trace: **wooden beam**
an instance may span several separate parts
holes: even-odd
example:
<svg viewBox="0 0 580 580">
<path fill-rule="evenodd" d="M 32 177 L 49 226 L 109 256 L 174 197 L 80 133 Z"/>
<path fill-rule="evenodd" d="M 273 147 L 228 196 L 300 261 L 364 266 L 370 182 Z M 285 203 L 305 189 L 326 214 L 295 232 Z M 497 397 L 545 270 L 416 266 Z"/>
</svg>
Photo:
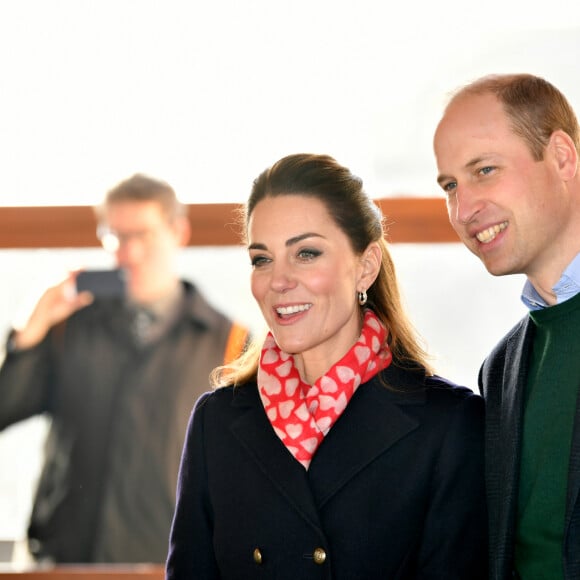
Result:
<svg viewBox="0 0 580 580">
<path fill-rule="evenodd" d="M 96 236 L 96 220 L 91 206 L 35 206 L 31 207 L 0 207 L 0 248 L 38 248 L 95 247 L 100 244 Z M 388 240 L 393 243 L 427 243 L 458 242 L 457 237 L 448 222 L 444 199 L 440 198 L 387 198 L 376 201 L 386 218 Z M 188 204 L 188 211 L 192 226 L 191 246 L 220 246 L 237 245 L 240 241 L 236 214 L 240 204 Z"/>
<path fill-rule="evenodd" d="M 446 206 L 444 198 L 388 198 L 376 200 L 385 218 L 387 240 L 392 243 L 455 243 L 460 241 L 457 235 L 449 223 Z"/>
<path fill-rule="evenodd" d="M 62 565 L 54 567 L 10 572 L 0 572 L 0 580 L 116 580 L 163 580 L 165 576 L 164 571 L 164 566 L 160 565 L 137 564 L 133 565 Z"/>
</svg>

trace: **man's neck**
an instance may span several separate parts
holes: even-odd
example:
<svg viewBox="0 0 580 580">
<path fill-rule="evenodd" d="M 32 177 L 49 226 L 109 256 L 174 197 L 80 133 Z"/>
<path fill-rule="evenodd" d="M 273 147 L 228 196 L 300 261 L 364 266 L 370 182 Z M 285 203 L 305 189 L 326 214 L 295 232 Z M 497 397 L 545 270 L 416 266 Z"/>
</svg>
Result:
<svg viewBox="0 0 580 580">
<path fill-rule="evenodd" d="M 181 281 L 176 277 L 167 280 L 164 284 L 149 288 L 145 291 L 142 289 L 138 289 L 129 296 L 130 300 L 136 304 L 149 307 L 154 306 L 159 303 L 172 302 L 181 292 Z"/>
<path fill-rule="evenodd" d="M 553 289 L 555 283 L 548 287 L 529 277 L 528 276 L 528 280 L 538 294 L 542 299 L 548 306 L 554 306 L 557 302 L 557 296 Z"/>
<path fill-rule="evenodd" d="M 538 277 L 528 276 L 526 285 L 522 294 L 522 299 L 527 306 L 532 309 L 555 305 L 569 299 L 580 291 L 580 249 L 565 265 L 562 270 L 557 270 L 558 273 L 548 277 Z"/>
</svg>

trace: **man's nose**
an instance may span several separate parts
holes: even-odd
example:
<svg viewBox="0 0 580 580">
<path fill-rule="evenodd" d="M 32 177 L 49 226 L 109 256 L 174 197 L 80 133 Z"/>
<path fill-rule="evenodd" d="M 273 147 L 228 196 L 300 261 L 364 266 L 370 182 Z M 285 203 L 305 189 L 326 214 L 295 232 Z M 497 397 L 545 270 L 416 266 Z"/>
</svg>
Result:
<svg viewBox="0 0 580 580">
<path fill-rule="evenodd" d="M 134 263 L 140 260 L 143 250 L 142 246 L 136 238 L 127 237 L 119 240 L 119 244 L 115 254 L 118 264 L 122 266 L 126 266 Z"/>
<path fill-rule="evenodd" d="M 452 211 L 453 211 L 453 217 L 457 223 L 465 225 L 471 222 L 483 207 L 483 199 L 476 189 L 463 184 L 464 185 L 458 185 L 455 194 Z"/>
</svg>

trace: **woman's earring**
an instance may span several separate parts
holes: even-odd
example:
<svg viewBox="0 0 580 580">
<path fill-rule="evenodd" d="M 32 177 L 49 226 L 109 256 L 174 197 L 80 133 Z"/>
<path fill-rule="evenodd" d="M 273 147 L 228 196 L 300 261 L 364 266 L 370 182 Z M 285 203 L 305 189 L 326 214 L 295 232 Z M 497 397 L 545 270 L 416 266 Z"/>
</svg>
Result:
<svg viewBox="0 0 580 580">
<path fill-rule="evenodd" d="M 359 305 L 363 306 L 366 304 L 367 300 L 367 294 L 365 290 L 358 292 L 358 299 Z"/>
</svg>

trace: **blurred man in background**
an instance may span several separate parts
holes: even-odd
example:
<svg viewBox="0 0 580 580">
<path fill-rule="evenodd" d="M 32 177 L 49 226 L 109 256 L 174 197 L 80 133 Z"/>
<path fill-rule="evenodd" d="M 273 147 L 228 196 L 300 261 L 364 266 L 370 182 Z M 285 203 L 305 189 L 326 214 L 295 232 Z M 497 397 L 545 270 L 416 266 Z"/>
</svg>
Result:
<svg viewBox="0 0 580 580">
<path fill-rule="evenodd" d="M 10 332 L 0 376 L 0 429 L 43 412 L 51 418 L 43 467 L 28 530 L 30 552 L 37 560 L 64 563 L 164 562 L 174 505 L 178 467 L 185 431 L 194 401 L 208 388 L 210 371 L 244 346 L 246 331 L 211 306 L 190 282 L 180 280 L 176 272 L 177 251 L 189 241 L 190 226 L 185 209 L 168 184 L 138 173 L 110 190 L 98 210 L 99 234 L 104 246 L 113 252 L 126 284 L 125 294 L 102 297 L 86 291 L 76 292 L 77 271 L 42 295 L 25 325 Z"/>
</svg>

